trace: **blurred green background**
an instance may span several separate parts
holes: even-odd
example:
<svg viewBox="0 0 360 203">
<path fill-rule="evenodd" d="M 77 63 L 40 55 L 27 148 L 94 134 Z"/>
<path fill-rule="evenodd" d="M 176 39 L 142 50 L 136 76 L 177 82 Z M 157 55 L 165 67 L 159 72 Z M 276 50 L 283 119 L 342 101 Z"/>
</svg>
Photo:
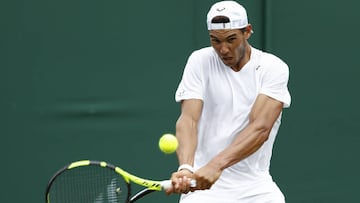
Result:
<svg viewBox="0 0 360 203">
<path fill-rule="evenodd" d="M 163 155 L 157 148 L 158 139 L 163 133 L 174 132 L 175 123 L 179 113 L 179 106 L 174 100 L 174 94 L 188 56 L 193 50 L 209 45 L 205 21 L 208 9 L 215 0 L 160 0 L 144 1 L 116 0 L 101 1 L 89 0 L 57 1 L 31 0 L 0 1 L 0 105 L 1 191 L 0 202 L 44 202 L 44 191 L 49 178 L 61 167 L 71 161 L 82 159 L 96 159 L 108 161 L 140 176 L 152 179 L 166 179 L 177 166 L 176 155 Z M 275 144 L 271 172 L 290 203 L 315 202 L 360 202 L 360 198 L 356 193 L 358 189 L 360 165 L 358 160 L 360 139 L 357 126 L 359 122 L 359 88 L 360 62 L 356 58 L 360 35 L 358 1 L 352 0 L 337 1 L 333 0 L 303 1 L 269 0 L 250 1 L 250 0 L 237 1 L 247 7 L 249 20 L 256 31 L 249 42 L 255 47 L 274 53 L 285 61 L 290 67 L 290 77 L 289 88 L 293 98 L 291 108 L 284 110 L 283 123 Z M 176 202 L 179 197 L 175 195 L 168 197 L 162 193 L 156 193 L 138 202 Z"/>
</svg>

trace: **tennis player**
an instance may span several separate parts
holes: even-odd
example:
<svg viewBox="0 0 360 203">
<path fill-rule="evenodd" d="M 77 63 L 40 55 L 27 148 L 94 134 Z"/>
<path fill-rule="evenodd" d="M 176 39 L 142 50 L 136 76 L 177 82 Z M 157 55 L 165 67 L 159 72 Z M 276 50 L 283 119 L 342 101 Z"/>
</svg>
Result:
<svg viewBox="0 0 360 203">
<path fill-rule="evenodd" d="M 285 202 L 284 196 L 270 175 L 269 170 L 273 146 L 281 121 L 282 109 L 290 106 L 291 99 L 287 86 L 289 75 L 288 66 L 280 59 L 272 54 L 261 51 L 251 46 L 248 41 L 252 34 L 252 25 L 248 23 L 247 13 L 244 7 L 234 1 L 221 1 L 212 6 L 207 15 L 207 27 L 209 31 L 211 46 L 194 51 L 189 57 L 183 73 L 182 79 L 176 92 L 175 98 L 177 102 L 181 102 L 181 114 L 176 124 L 176 134 L 179 141 L 179 146 L 177 153 L 179 164 L 178 171 L 173 173 L 171 177 L 173 188 L 167 191 L 168 194 L 175 193 L 182 193 L 180 203 L 281 203 Z M 196 179 L 197 186 L 192 188 L 190 184 L 190 179 Z"/>
</svg>

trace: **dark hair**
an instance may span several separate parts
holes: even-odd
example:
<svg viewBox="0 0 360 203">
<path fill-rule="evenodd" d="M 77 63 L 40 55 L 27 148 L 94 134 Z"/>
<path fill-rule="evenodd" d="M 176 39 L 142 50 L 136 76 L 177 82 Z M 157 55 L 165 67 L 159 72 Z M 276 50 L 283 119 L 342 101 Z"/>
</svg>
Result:
<svg viewBox="0 0 360 203">
<path fill-rule="evenodd" d="M 213 18 L 211 22 L 212 23 L 229 23 L 230 21 L 230 19 L 228 17 L 224 16 L 217 16 Z"/>
<path fill-rule="evenodd" d="M 224 16 L 215 16 L 211 21 L 211 23 L 229 23 L 230 21 L 230 19 L 228 17 Z M 246 30 L 246 26 L 245 28 L 241 28 L 240 30 L 243 34 Z"/>
</svg>

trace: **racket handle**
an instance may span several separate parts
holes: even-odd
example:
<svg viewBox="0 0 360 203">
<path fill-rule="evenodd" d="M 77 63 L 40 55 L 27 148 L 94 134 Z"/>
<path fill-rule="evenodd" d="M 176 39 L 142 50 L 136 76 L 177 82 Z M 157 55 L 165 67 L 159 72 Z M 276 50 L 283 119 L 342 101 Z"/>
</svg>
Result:
<svg viewBox="0 0 360 203">
<path fill-rule="evenodd" d="M 166 190 L 172 188 L 172 184 L 171 180 L 165 180 L 161 182 L 161 183 L 163 190 Z"/>
<path fill-rule="evenodd" d="M 171 180 L 165 180 L 161 182 L 162 188 L 165 190 L 172 188 L 172 184 Z M 191 181 L 190 179 L 190 186 L 192 187 L 196 187 L 196 180 L 192 179 Z"/>
</svg>

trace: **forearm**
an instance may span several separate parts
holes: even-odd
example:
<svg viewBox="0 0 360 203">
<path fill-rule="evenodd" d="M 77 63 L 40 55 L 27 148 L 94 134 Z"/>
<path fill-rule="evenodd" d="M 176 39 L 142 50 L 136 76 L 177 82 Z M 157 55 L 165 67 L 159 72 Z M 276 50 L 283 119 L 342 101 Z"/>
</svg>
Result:
<svg viewBox="0 0 360 203">
<path fill-rule="evenodd" d="M 281 113 L 283 104 L 280 102 L 269 97 L 265 95 L 259 95 L 255 102 L 249 117 L 249 123 L 247 127 L 239 133 L 230 145 L 230 146 L 223 151 L 211 160 L 209 164 L 210 164 L 220 170 L 222 170 L 234 164 L 235 164 L 249 156 L 258 150 L 263 144 L 267 140 L 274 123 L 277 119 Z"/>
<path fill-rule="evenodd" d="M 166 191 L 167 194 L 176 193 L 186 193 L 190 191 L 190 184 L 191 186 L 190 180 L 193 179 L 193 172 L 192 168 L 194 161 L 194 156 L 197 144 L 197 126 L 195 121 L 185 114 L 182 114 L 179 118 L 176 124 L 176 136 L 178 140 L 179 144 L 177 151 L 178 161 L 180 166 L 183 165 L 182 169 L 189 169 L 187 170 L 179 170 L 173 173 L 172 174 L 171 179 L 172 183 L 172 187 Z M 190 167 L 185 165 L 184 164 L 190 165 Z"/>
<path fill-rule="evenodd" d="M 268 128 L 261 126 L 256 123 L 249 124 L 249 126 L 239 133 L 232 143 L 224 150 L 212 159 L 209 164 L 217 168 L 221 171 L 239 162 L 252 154 L 258 150 L 268 138 L 270 130 Z"/>
<path fill-rule="evenodd" d="M 179 146 L 177 150 L 177 154 L 179 163 L 179 165 L 184 164 L 186 164 L 193 165 L 194 161 L 194 156 L 197 144 L 197 123 L 192 120 L 183 116 L 180 116 L 180 117 L 176 124 L 176 135 L 179 142 Z"/>
</svg>

